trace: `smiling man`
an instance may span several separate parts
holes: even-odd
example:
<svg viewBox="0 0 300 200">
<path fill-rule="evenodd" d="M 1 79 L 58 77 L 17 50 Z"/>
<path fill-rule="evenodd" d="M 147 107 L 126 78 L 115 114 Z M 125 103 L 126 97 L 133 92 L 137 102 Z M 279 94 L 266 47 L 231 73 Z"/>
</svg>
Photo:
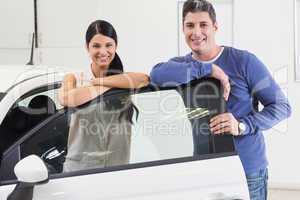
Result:
<svg viewBox="0 0 300 200">
<path fill-rule="evenodd" d="M 227 102 L 227 113 L 218 115 L 210 120 L 210 130 L 212 134 L 221 134 L 228 133 L 234 135 L 234 143 L 244 168 L 248 184 L 251 200 L 260 200 L 267 199 L 268 162 L 266 156 L 266 148 L 264 138 L 262 131 L 270 128 L 282 120 L 290 116 L 291 110 L 288 101 L 279 87 L 272 77 L 264 64 L 253 54 L 247 51 L 225 46 L 221 46 L 216 43 L 215 36 L 218 29 L 218 25 L 216 19 L 216 14 L 212 4 L 204 0 L 188 0 L 184 3 L 183 10 L 183 30 L 186 42 L 190 48 L 192 52 L 185 56 L 173 58 L 167 62 L 157 64 L 152 70 L 150 76 L 153 83 L 163 86 L 166 85 L 186 83 L 192 80 L 207 76 L 211 76 L 220 80 L 225 90 L 224 98 L 227 98 L 226 91 L 230 89 L 230 93 Z M 259 102 L 264 106 L 262 110 L 258 112 L 257 102 Z M 205 134 L 201 134 L 194 144 L 200 140 L 205 138 Z M 228 77 L 230 81 L 230 86 L 228 86 Z"/>
</svg>

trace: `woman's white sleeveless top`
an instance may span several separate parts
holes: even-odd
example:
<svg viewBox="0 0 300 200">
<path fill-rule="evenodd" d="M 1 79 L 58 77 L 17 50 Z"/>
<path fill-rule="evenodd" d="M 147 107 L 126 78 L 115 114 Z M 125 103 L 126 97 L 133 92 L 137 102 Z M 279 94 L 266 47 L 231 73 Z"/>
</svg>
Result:
<svg viewBox="0 0 300 200">
<path fill-rule="evenodd" d="M 79 109 L 71 115 L 69 134 L 67 156 L 64 165 L 64 172 L 82 170 L 87 169 L 128 164 L 130 155 L 131 133 L 131 124 L 125 118 L 126 114 L 120 117 L 122 111 L 108 107 L 105 102 L 101 101 L 90 105 L 83 109 Z M 75 73 L 77 84 L 88 84 L 90 80 L 95 76 L 90 72 Z"/>
</svg>

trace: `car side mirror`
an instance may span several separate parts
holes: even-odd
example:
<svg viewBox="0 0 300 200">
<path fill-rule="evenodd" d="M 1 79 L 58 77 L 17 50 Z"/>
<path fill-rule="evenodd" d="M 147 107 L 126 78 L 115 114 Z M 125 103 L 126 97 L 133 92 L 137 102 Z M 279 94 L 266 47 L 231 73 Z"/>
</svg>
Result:
<svg viewBox="0 0 300 200">
<path fill-rule="evenodd" d="M 35 155 L 31 155 L 27 157 L 26 157 L 18 162 L 15 166 L 14 171 L 16 176 L 18 180 L 18 183 L 11 194 L 8 196 L 7 200 L 32 200 L 33 194 L 33 189 L 35 185 L 44 183 L 48 182 L 48 170 L 45 164 L 42 159 Z"/>
<path fill-rule="evenodd" d="M 19 182 L 27 183 L 31 183 L 35 184 L 49 180 L 48 179 L 48 170 L 44 162 L 38 156 L 34 155 L 30 155 L 21 160 L 15 165 L 14 170 L 16 176 Z"/>
</svg>

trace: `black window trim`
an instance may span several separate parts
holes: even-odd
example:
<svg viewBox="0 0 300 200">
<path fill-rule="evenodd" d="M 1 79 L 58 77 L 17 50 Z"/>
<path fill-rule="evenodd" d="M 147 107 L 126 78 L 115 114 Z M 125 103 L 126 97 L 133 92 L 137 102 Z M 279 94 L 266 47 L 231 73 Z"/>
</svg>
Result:
<svg viewBox="0 0 300 200">
<path fill-rule="evenodd" d="M 5 96 L 7 94 L 4 92 L 0 92 L 0 103 L 1 101 Z"/>
</svg>

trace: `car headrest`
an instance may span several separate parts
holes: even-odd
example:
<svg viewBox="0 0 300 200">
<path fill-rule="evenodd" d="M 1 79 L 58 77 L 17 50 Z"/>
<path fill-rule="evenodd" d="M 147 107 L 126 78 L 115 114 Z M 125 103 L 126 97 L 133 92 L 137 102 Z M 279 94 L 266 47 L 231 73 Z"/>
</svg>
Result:
<svg viewBox="0 0 300 200">
<path fill-rule="evenodd" d="M 53 100 L 49 97 L 45 95 L 40 95 L 36 96 L 32 99 L 31 100 L 28 105 L 28 108 L 32 109 L 31 112 L 32 115 L 37 114 L 46 114 L 50 115 L 55 113 L 57 111 L 56 106 Z"/>
</svg>

